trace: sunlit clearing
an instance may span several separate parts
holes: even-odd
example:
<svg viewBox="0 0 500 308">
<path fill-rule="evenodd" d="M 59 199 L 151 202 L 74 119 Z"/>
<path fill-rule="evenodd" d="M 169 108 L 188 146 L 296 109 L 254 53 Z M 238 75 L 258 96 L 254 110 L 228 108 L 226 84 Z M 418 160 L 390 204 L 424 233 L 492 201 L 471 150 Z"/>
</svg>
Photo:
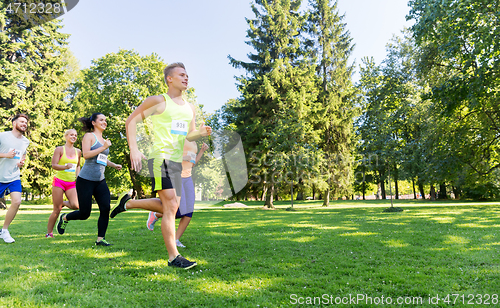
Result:
<svg viewBox="0 0 500 308">
<path fill-rule="evenodd" d="M 387 247 L 400 248 L 409 246 L 409 244 L 402 241 L 402 240 L 390 239 L 392 240 L 382 241 Z"/>
<path fill-rule="evenodd" d="M 448 235 L 444 236 L 447 238 L 444 242 L 444 244 L 466 244 L 470 243 L 470 240 L 460 236 Z"/>
</svg>

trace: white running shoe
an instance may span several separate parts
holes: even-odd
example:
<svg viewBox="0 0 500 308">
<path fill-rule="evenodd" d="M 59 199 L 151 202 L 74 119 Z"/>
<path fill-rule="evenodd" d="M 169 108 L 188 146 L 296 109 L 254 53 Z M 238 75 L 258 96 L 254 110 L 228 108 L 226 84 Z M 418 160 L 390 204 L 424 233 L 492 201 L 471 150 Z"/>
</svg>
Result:
<svg viewBox="0 0 500 308">
<path fill-rule="evenodd" d="M 10 236 L 10 234 L 8 230 L 2 230 L 0 234 L 0 237 L 7 243 L 12 243 L 16 241 Z"/>
<path fill-rule="evenodd" d="M 176 246 L 178 247 L 185 248 L 186 246 L 181 243 L 180 240 L 176 240 Z"/>
</svg>

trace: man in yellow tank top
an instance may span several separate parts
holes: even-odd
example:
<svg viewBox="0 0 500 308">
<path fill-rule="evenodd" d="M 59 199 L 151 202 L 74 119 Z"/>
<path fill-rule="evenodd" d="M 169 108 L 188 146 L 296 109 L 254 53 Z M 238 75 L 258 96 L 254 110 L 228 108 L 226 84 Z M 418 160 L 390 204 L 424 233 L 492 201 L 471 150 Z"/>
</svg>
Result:
<svg viewBox="0 0 500 308">
<path fill-rule="evenodd" d="M 199 153 L 196 143 L 187 141 L 184 145 L 181 178 L 182 176 L 182 190 L 179 208 L 176 213 L 176 219 L 180 219 L 176 233 L 176 246 L 184 248 L 187 247 L 181 243 L 180 239 L 190 222 L 194 211 L 195 195 L 195 191 L 192 177 L 192 169 L 198 162 L 209 147 L 205 142 L 203 144 Z M 153 212 L 149 212 L 147 223 L 147 228 L 152 231 L 154 230 L 154 225 L 164 214 Z"/>
<path fill-rule="evenodd" d="M 167 265 L 187 269 L 198 265 L 182 257 L 178 252 L 175 240 L 175 216 L 179 206 L 182 186 L 181 175 L 184 140 L 194 141 L 203 136 L 209 136 L 213 130 L 202 123 L 197 130 L 195 126 L 195 109 L 193 105 L 184 101 L 182 97 L 183 92 L 188 88 L 188 77 L 183 63 L 173 63 L 164 68 L 164 78 L 169 90 L 166 94 L 148 97 L 128 118 L 126 122 L 126 135 L 130 150 L 131 169 L 138 172 L 142 169 L 142 159 L 147 159 L 138 149 L 136 138 L 137 124 L 150 116 L 152 120 L 155 139 L 148 163 L 154 191 L 158 193 L 160 200 L 153 199 L 132 200 L 127 191 L 119 196 L 118 203 L 111 213 L 111 218 L 128 209 L 139 208 L 163 213 L 164 217 L 161 224 L 162 233 L 169 257 Z"/>
</svg>

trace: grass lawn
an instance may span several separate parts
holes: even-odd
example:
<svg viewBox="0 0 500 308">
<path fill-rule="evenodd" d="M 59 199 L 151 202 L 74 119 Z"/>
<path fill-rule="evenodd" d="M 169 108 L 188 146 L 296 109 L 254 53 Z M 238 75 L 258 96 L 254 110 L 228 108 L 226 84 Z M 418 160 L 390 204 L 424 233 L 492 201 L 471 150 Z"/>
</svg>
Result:
<svg viewBox="0 0 500 308">
<path fill-rule="evenodd" d="M 405 209 L 398 213 L 383 213 L 390 201 L 336 201 L 328 208 L 320 207 L 318 201 L 295 203 L 296 211 L 284 211 L 290 202 L 277 203 L 278 210 L 263 210 L 260 203 L 251 203 L 248 208 L 203 207 L 194 213 L 192 221 L 181 241 L 188 247 L 178 249 L 187 258 L 197 261 L 198 266 L 188 271 L 167 267 L 167 255 L 159 227 L 152 232 L 146 229 L 147 212 L 133 211 L 120 214 L 110 222 L 106 239 L 115 245 L 108 247 L 95 247 L 98 211 L 94 209 L 89 221 L 70 221 L 65 235 L 49 239 L 43 238 L 51 206 L 23 205 L 9 230 L 17 242 L 10 244 L 0 243 L 0 307 L 292 307 L 310 303 L 318 306 L 339 304 L 343 307 L 375 307 L 391 300 L 396 307 L 470 307 L 500 307 L 500 218 L 500 203 L 440 203 L 400 201 L 396 205 Z M 0 221 L 4 219 L 6 210 L 0 210 Z M 407 302 L 398 306 L 398 301 Z"/>
</svg>

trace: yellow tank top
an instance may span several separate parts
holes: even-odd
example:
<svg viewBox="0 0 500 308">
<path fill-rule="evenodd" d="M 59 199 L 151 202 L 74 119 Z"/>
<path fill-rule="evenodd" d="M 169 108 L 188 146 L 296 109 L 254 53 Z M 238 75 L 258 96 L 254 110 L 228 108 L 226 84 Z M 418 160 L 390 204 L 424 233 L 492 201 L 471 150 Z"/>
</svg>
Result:
<svg viewBox="0 0 500 308">
<path fill-rule="evenodd" d="M 160 159 L 164 159 L 180 163 L 182 162 L 182 155 L 184 143 L 193 116 L 193 112 L 188 102 L 181 105 L 176 104 L 167 94 L 163 94 L 166 102 L 165 111 L 161 114 L 151 116 L 152 122 L 154 128 L 153 132 L 155 137 L 151 153 L 150 152 L 149 158 Z"/>
<path fill-rule="evenodd" d="M 63 181 L 68 182 L 74 182 L 76 179 L 76 168 L 78 161 L 78 153 L 76 147 L 75 149 L 74 158 L 68 158 L 66 154 L 65 147 L 64 145 L 63 148 L 63 153 L 58 163 L 58 165 L 64 166 L 67 163 L 71 163 L 73 164 L 73 168 L 64 170 L 58 170 L 55 175 L 57 178 Z"/>
</svg>

